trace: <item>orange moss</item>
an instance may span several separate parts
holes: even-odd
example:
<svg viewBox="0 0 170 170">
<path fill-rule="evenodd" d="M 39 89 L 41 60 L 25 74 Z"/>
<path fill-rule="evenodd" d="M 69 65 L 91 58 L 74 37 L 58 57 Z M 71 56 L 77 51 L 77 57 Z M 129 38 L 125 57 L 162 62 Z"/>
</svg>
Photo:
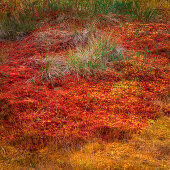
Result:
<svg viewBox="0 0 170 170">
<path fill-rule="evenodd" d="M 154 101 L 163 96 L 168 96 L 169 74 L 166 66 L 169 62 L 167 55 L 168 29 L 168 25 L 155 23 L 143 24 L 134 22 L 129 24 L 125 23 L 117 27 L 104 27 L 100 26 L 101 32 L 107 36 L 112 34 L 111 42 L 115 40 L 123 46 L 126 50 L 124 54 L 124 60 L 120 62 L 109 63 L 111 67 L 105 71 L 99 72 L 96 77 L 91 77 L 87 80 L 80 78 L 78 80 L 74 74 L 65 75 L 61 78 L 55 78 L 51 81 L 43 81 L 42 74 L 45 68 L 42 61 L 46 55 L 62 55 L 67 58 L 68 48 L 76 48 L 70 44 L 73 38 L 62 36 L 71 33 L 65 27 L 61 29 L 60 25 L 51 24 L 47 24 L 38 29 L 33 31 L 29 36 L 18 42 L 13 42 L 9 45 L 3 42 L 0 45 L 4 51 L 8 53 L 10 59 L 5 63 L 0 65 L 0 87 L 1 129 L 1 139 L 24 149 L 36 151 L 44 148 L 51 138 L 55 139 L 57 143 L 69 145 L 73 142 L 78 143 L 78 141 L 84 142 L 90 139 L 98 138 L 110 142 L 119 139 L 130 139 L 134 133 L 140 133 L 143 129 L 147 127 L 147 121 L 151 119 L 156 120 L 164 111 L 165 115 L 169 113 L 169 104 L 162 106 Z M 81 153 L 77 153 L 71 157 L 75 167 L 84 166 L 87 168 L 92 167 L 103 168 L 108 163 L 108 168 L 112 167 L 111 158 L 107 158 L 106 163 L 98 152 L 102 149 L 97 149 L 97 154 L 93 155 L 94 164 L 91 160 L 88 166 L 81 159 L 89 161 L 88 153 L 82 156 Z M 134 167 L 129 159 L 137 161 L 137 169 L 146 158 L 152 164 L 148 167 L 162 167 L 156 163 L 152 155 L 143 155 L 139 152 L 131 156 L 116 167 L 130 168 Z M 125 152 L 130 151 L 131 154 L 134 150 L 124 145 L 120 149 L 115 142 L 116 147 L 120 153 L 117 153 L 114 149 L 113 153 L 107 152 L 101 154 L 109 154 L 118 156 L 118 160 L 122 157 L 127 157 Z M 99 155 L 99 160 L 104 162 L 100 166 L 96 156 Z M 75 160 L 80 156 L 84 157 L 78 159 L 78 164 Z M 158 45 L 162 50 L 156 51 Z M 140 51 L 141 55 L 135 54 Z M 108 146 L 108 151 L 112 146 Z M 95 147 L 99 148 L 97 143 Z M 120 154 L 123 150 L 123 155 Z"/>
</svg>

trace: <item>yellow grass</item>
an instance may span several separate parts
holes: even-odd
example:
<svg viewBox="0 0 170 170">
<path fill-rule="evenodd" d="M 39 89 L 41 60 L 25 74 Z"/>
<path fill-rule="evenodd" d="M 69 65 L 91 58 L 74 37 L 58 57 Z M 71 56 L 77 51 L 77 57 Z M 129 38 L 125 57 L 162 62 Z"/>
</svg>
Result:
<svg viewBox="0 0 170 170">
<path fill-rule="evenodd" d="M 97 140 L 78 147 L 74 146 L 70 147 L 64 145 L 64 143 L 62 147 L 57 146 L 54 142 L 34 153 L 35 152 L 24 151 L 19 148 L 14 147 L 4 143 L 0 143 L 0 168 L 2 169 L 6 168 L 11 169 L 21 169 L 21 167 L 24 169 L 32 168 L 47 169 L 74 169 L 81 170 L 88 169 L 86 170 L 95 169 L 142 169 L 170 169 L 170 139 L 169 141 L 170 133 L 170 117 L 165 116 L 155 121 L 152 120 L 147 123 L 151 125 L 139 135 L 135 135 L 128 141 L 117 141 L 108 143 L 101 141 Z"/>
</svg>

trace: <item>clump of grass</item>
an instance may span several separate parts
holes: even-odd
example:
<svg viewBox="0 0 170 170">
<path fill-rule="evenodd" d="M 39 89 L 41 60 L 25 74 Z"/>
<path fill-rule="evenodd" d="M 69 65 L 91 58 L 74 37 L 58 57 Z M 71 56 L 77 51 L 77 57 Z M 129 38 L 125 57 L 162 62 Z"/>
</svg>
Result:
<svg viewBox="0 0 170 170">
<path fill-rule="evenodd" d="M 120 1 L 116 0 L 114 4 L 114 8 L 113 12 L 125 15 L 128 15 L 139 20 L 149 21 L 150 20 L 154 17 L 155 13 L 155 12 L 154 8 L 146 3 L 143 5 L 141 4 L 139 0 L 132 0 Z"/>
<path fill-rule="evenodd" d="M 37 17 L 38 16 L 42 16 L 42 14 L 52 12 L 50 11 L 58 12 L 64 13 L 62 12 L 76 15 L 76 17 L 81 19 L 85 18 L 90 17 L 99 13 L 106 13 L 110 12 L 113 7 L 113 1 L 111 0 L 103 1 L 105 0 L 94 0 L 90 1 L 80 0 L 57 0 L 47 1 L 49 0 L 33 1 L 29 0 L 25 1 L 24 0 L 18 1 L 10 0 L 12 1 L 3 0 L 2 4 L 4 8 L 1 12 L 1 8 L 0 10 L 0 16 L 1 24 L 0 26 L 3 33 L 3 38 L 14 39 L 18 38 L 17 37 L 27 33 L 35 27 L 35 21 Z"/>
<path fill-rule="evenodd" d="M 85 78 L 89 77 L 90 76 L 95 76 L 99 71 L 104 70 L 107 68 L 107 63 L 112 62 L 114 62 L 122 59 L 121 55 L 118 52 L 115 46 L 110 45 L 109 38 L 107 38 L 107 39 L 102 36 L 98 36 L 100 35 L 91 31 L 90 30 L 88 37 L 88 43 L 84 48 L 84 45 L 80 45 L 74 53 L 71 49 L 68 56 L 69 57 L 68 61 L 69 67 L 70 70 L 77 74 L 78 77 L 81 76 Z"/>
<path fill-rule="evenodd" d="M 21 1 L 12 1 L 14 0 L 9 1 L 3 0 L 2 3 L 4 9 L 0 9 L 0 18 L 1 22 L 0 26 L 1 34 L 1 38 L 6 39 L 14 40 L 24 36 L 31 30 L 35 27 L 35 13 L 33 9 L 34 8 L 28 8 L 25 7 L 23 2 Z"/>
<path fill-rule="evenodd" d="M 48 56 L 44 59 L 43 63 L 44 61 L 45 66 L 42 70 L 42 78 L 43 80 L 52 82 L 56 77 L 61 78 L 65 73 L 69 73 L 69 69 L 68 68 L 66 59 L 64 57 L 60 56 L 52 57 Z"/>
<path fill-rule="evenodd" d="M 49 8 L 53 9 L 54 10 L 73 10 L 79 12 L 84 12 L 93 14 L 98 13 L 108 13 L 111 9 L 113 7 L 113 3 L 115 3 L 111 0 L 106 0 L 108 1 L 102 0 L 87 0 L 89 1 L 81 0 L 72 0 L 66 1 L 68 0 L 62 0 L 58 1 L 54 0 L 53 2 L 47 1 L 46 2 L 44 1 L 43 5 L 45 5 Z"/>
<path fill-rule="evenodd" d="M 9 12 L 6 16 L 1 17 L 1 24 L 0 29 L 2 30 L 3 36 L 2 38 L 7 39 L 14 40 L 20 37 L 24 36 L 31 30 L 35 27 L 35 18 L 32 17 L 29 13 L 29 11 L 28 11 L 24 13 L 20 13 L 16 15 L 13 15 L 13 14 Z"/>
<path fill-rule="evenodd" d="M 33 1 L 29 0 L 25 1 L 24 0 L 20 1 L 16 1 L 12 0 L 8 2 L 7 0 L 3 0 L 3 3 L 2 3 L 4 10 L 0 11 L 1 29 L 4 34 L 4 37 L 8 37 L 10 39 L 16 39 L 16 37 L 25 34 L 34 28 L 35 24 L 35 19 L 39 16 L 43 16 L 40 14 L 48 13 L 52 11 L 60 13 L 69 13 L 70 16 L 75 15 L 77 19 L 83 20 L 85 18 L 90 18 L 99 14 L 107 14 L 111 12 L 115 13 L 119 13 L 125 15 L 129 15 L 134 18 L 141 20 L 149 21 L 155 16 L 155 12 L 157 8 L 164 6 L 169 2 L 163 3 L 163 1 L 153 0 L 147 0 L 143 1 L 139 0 L 121 0 L 123 1 L 118 0 L 114 1 L 110 0 L 104 1 L 106 0 L 87 0 L 89 1 L 81 0 L 50 0 Z"/>
</svg>

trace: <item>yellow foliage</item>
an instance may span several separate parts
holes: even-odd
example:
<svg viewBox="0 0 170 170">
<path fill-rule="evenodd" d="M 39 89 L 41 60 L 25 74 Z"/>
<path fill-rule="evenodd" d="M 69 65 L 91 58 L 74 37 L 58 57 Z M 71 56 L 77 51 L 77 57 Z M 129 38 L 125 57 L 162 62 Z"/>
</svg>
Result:
<svg viewBox="0 0 170 170">
<path fill-rule="evenodd" d="M 170 160 L 169 149 L 170 151 L 170 143 L 168 139 L 170 134 L 170 118 L 164 117 L 156 121 L 148 128 L 140 135 L 135 135 L 130 141 L 123 143 L 118 142 L 106 143 L 101 143 L 97 142 L 88 144 L 82 147 L 80 151 L 73 152 L 70 158 L 71 165 L 76 169 L 114 169 L 118 168 L 127 169 L 150 169 L 161 168 L 168 169 Z"/>
</svg>

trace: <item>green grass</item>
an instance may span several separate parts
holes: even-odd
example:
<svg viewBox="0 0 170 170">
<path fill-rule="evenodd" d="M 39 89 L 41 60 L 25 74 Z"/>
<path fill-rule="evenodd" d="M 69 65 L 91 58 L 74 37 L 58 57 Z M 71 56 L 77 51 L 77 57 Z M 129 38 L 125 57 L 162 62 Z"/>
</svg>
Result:
<svg viewBox="0 0 170 170">
<path fill-rule="evenodd" d="M 143 5 L 140 0 L 131 0 L 125 1 L 115 0 L 117 1 L 109 0 L 50 0 L 52 1 L 46 0 L 36 1 L 32 2 L 31 0 L 23 1 L 16 1 L 16 3 L 12 0 L 8 2 L 4 0 L 2 4 L 5 4 L 5 9 L 11 8 L 11 10 L 2 10 L 3 12 L 0 11 L 1 29 L 4 33 L 7 38 L 12 39 L 16 39 L 16 37 L 22 35 L 20 34 L 25 34 L 35 28 L 35 21 L 37 17 L 42 18 L 43 14 L 48 13 L 52 11 L 56 13 L 57 16 L 60 13 L 67 13 L 72 16 L 73 14 L 77 18 L 81 20 L 85 18 L 89 18 L 90 19 L 95 16 L 99 14 L 117 13 L 124 15 L 128 15 L 132 18 L 145 21 L 150 21 L 155 16 L 155 12 L 154 8 L 150 5 L 145 4 Z"/>
<path fill-rule="evenodd" d="M 115 47 L 109 44 L 109 38 L 107 38 L 107 39 L 101 36 L 99 36 L 99 33 L 94 33 L 96 34 L 93 33 L 98 31 L 93 31 L 95 32 L 89 32 L 88 38 L 88 42 L 86 46 L 84 48 L 84 45 L 80 45 L 76 50 L 76 52 L 73 52 L 71 49 L 68 56 L 69 57 L 68 62 L 69 67 L 70 71 L 73 71 L 78 77 L 81 76 L 85 78 L 89 77 L 90 76 L 94 76 L 100 71 L 104 71 L 107 67 L 107 63 L 109 62 L 113 62 L 118 61 L 122 59 L 121 54 L 119 54 L 116 50 L 116 45 Z"/>
<path fill-rule="evenodd" d="M 13 14 L 9 12 L 6 16 L 1 17 L 1 24 L 0 26 L 3 33 L 4 38 L 7 39 L 14 40 L 18 37 L 26 35 L 28 33 L 35 28 L 35 18 L 28 12 L 30 11 L 25 11 L 25 13 L 20 13 L 16 15 L 13 15 Z"/>
<path fill-rule="evenodd" d="M 141 7 L 143 6 L 141 5 L 139 0 L 120 1 L 116 0 L 114 4 L 114 8 L 113 12 L 124 15 L 128 15 L 133 18 L 140 20 L 146 21 L 150 21 L 154 16 L 155 14 L 155 10 L 151 6 L 147 6 L 147 4 L 145 4 L 146 6 L 145 8 Z"/>
</svg>

